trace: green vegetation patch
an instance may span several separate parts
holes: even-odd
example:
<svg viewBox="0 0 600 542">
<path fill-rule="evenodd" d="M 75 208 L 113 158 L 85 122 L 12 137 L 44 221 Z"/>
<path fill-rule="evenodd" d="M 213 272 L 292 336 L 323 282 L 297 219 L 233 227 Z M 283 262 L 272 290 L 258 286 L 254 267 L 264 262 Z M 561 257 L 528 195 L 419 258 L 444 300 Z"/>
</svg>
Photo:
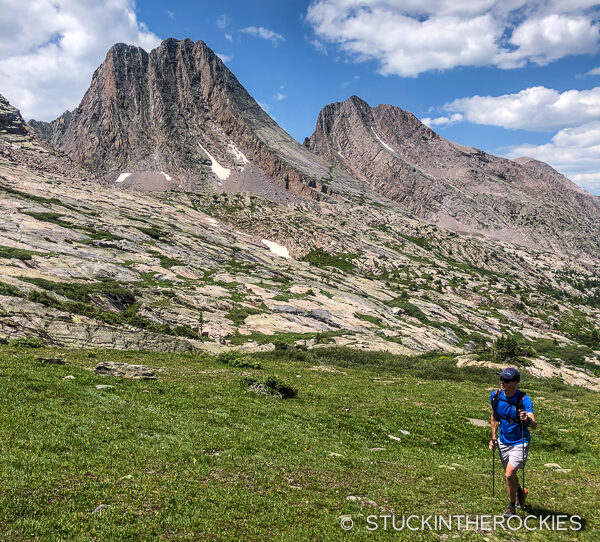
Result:
<svg viewBox="0 0 600 542">
<path fill-rule="evenodd" d="M 0 190 L 10 194 L 15 195 L 27 200 L 33 201 L 37 203 L 61 206 L 65 208 L 79 212 L 80 210 L 75 207 L 65 203 L 60 200 L 56 198 L 47 198 L 40 196 L 35 195 L 20 191 L 16 189 L 0 184 Z"/>
<path fill-rule="evenodd" d="M 175 266 L 185 266 L 185 263 L 178 259 L 172 257 L 166 256 L 159 252 L 154 250 L 149 250 L 149 254 L 159 259 L 161 267 L 169 269 Z"/>
<path fill-rule="evenodd" d="M 282 398 L 284 399 L 296 397 L 298 393 L 297 389 L 277 376 L 270 375 L 263 378 L 244 377 L 242 380 L 242 385 L 250 391 L 260 395 L 268 395 Z"/>
<path fill-rule="evenodd" d="M 358 257 L 358 255 L 353 253 L 341 253 L 333 254 L 327 252 L 321 248 L 315 248 L 306 254 L 302 259 L 318 267 L 324 268 L 331 267 L 339 269 L 346 272 L 351 272 L 356 268 L 352 260 Z"/>
<path fill-rule="evenodd" d="M 261 313 L 264 311 L 257 309 L 243 306 L 236 303 L 232 307 L 225 315 L 226 318 L 230 320 L 237 325 L 242 325 L 248 316 Z"/>
<path fill-rule="evenodd" d="M 43 255 L 43 253 L 38 252 L 25 249 L 21 249 L 12 247 L 2 246 L 0 244 L 0 258 L 11 259 L 18 259 L 24 261 L 31 260 L 33 255 Z"/>
<path fill-rule="evenodd" d="M 158 228 L 154 226 L 144 227 L 146 226 L 135 226 L 133 227 L 152 238 L 152 239 L 159 240 L 163 235 L 162 231 Z"/>
<path fill-rule="evenodd" d="M 22 277 L 22 280 L 32 283 L 45 290 L 43 291 L 31 291 L 27 296 L 28 300 L 39 303 L 51 308 L 96 319 L 112 325 L 116 325 L 125 323 L 144 330 L 167 335 L 183 337 L 198 340 L 210 340 L 197 333 L 190 325 L 183 325 L 171 326 L 167 324 L 157 323 L 138 315 L 139 303 L 135 301 L 135 293 L 125 288 L 115 281 L 110 280 L 90 283 L 65 283 L 49 281 L 45 279 Z M 117 308 L 121 307 L 121 312 L 117 313 L 99 309 L 94 304 L 94 294 L 108 299 Z M 49 290 L 73 301 L 64 302 L 49 294 Z"/>
<path fill-rule="evenodd" d="M 345 349 L 283 350 L 251 355 L 263 364 L 264 372 L 247 375 L 263 381 L 270 375 L 299 389 L 295 399 L 278 400 L 248 392 L 240 383 L 242 369 L 231 369 L 207 355 L 94 350 L 92 359 L 86 350 L 0 348 L 2 391 L 0 395 L 0 445 L 3 449 L 0 476 L 0 513 L 3 542 L 30 540 L 292 540 L 434 540 L 445 534 L 469 542 L 481 541 L 482 531 L 403 533 L 388 532 L 367 532 L 367 514 L 441 515 L 501 515 L 506 507 L 501 471 L 496 461 L 496 496 L 492 495 L 492 458 L 488 446 L 491 430 L 466 423 L 466 418 L 489 419 L 489 387 L 498 386 L 494 368 L 456 368 L 453 360 L 433 354 L 413 358 Z M 524 375 L 520 387 L 532 396 L 539 425 L 533 432 L 527 468 L 530 513 L 536 516 L 579 515 L 585 522 L 581 533 L 568 531 L 567 538 L 593 541 L 600 537 L 597 481 L 600 477 L 598 396 L 590 390 Z M 89 370 L 105 360 L 164 368 L 154 381 L 142 381 L 99 376 Z M 539 542 L 557 541 L 557 532 L 546 529 L 535 531 L 498 531 L 482 535 L 496 541 L 527 538 Z M 67 365 L 40 366 L 37 357 L 62 357 Z M 340 529 L 340 516 L 348 514 L 355 520 L 350 532 Z M 543 466 L 554 462 L 570 472 L 558 472 Z M 97 384 L 112 384 L 111 389 L 96 389 Z"/>
<path fill-rule="evenodd" d="M 381 328 L 384 327 L 388 327 L 383 324 L 383 323 L 380 318 L 370 315 L 358 313 L 353 314 L 357 319 L 371 323 Z"/>
<path fill-rule="evenodd" d="M 15 297 L 25 297 L 25 293 L 20 290 L 14 286 L 0 281 L 0 295 Z"/>
</svg>

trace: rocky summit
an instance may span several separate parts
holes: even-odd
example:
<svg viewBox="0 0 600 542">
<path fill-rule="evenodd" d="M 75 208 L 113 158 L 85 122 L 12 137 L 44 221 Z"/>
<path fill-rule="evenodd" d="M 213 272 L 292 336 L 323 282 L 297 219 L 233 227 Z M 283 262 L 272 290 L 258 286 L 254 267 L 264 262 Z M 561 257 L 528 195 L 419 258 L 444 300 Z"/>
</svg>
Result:
<svg viewBox="0 0 600 542">
<path fill-rule="evenodd" d="M 331 345 L 412 355 L 435 351 L 463 366 L 502 363 L 496 355 L 506 344 L 525 359 L 528 371 L 599 389 L 600 262 L 596 251 L 598 202 L 547 166 L 529 159 L 505 160 L 443 140 L 409 113 L 387 105 L 372 109 L 358 97 L 323 109 L 316 131 L 304 147 L 292 139 L 258 105 L 205 43 L 168 39 L 150 53 L 121 43 L 112 47 L 78 108 L 51 123 L 24 123 L 19 113 L 3 99 L 0 130 L 0 340 L 89 348 L 216 352 L 233 349 L 315 348 Z"/>
<path fill-rule="evenodd" d="M 585 254 L 594 258 L 600 251 L 600 198 L 589 194 L 547 165 L 529 158 L 510 160 L 494 156 L 477 149 L 460 145 L 444 139 L 422 123 L 411 113 L 390 105 L 379 105 L 373 108 L 360 98 L 353 96 L 344 102 L 327 105 L 319 113 L 315 132 L 304 144 L 311 150 L 365 183 L 369 187 L 403 205 L 420 217 L 439 226 L 453 230 L 507 241 L 511 243 L 569 254 Z"/>
<path fill-rule="evenodd" d="M 331 183 L 321 182 L 328 174 L 328 164 L 310 153 L 277 125 L 248 93 L 216 54 L 201 41 L 167 39 L 157 48 L 148 53 L 139 47 L 117 44 L 111 48 L 101 66 L 94 73 L 91 84 L 79 107 L 50 123 L 34 121 L 30 123 L 40 136 L 62 150 L 72 159 L 113 186 L 130 187 L 147 190 L 214 191 L 252 192 L 277 201 L 288 202 L 297 201 L 297 196 L 318 199 L 326 198 L 336 184 L 342 185 L 345 193 L 356 191 L 359 183 L 341 172 L 334 173 Z"/>
</svg>

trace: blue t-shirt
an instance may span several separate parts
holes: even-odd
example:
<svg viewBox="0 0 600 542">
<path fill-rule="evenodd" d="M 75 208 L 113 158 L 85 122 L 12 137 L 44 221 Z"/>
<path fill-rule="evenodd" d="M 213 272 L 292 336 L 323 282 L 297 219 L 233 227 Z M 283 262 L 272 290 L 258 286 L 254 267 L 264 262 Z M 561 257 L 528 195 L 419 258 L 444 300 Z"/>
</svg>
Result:
<svg viewBox="0 0 600 542">
<path fill-rule="evenodd" d="M 500 418 L 500 426 L 499 439 L 503 444 L 512 445 L 522 443 L 521 425 L 517 409 L 517 403 L 520 390 L 517 389 L 514 395 L 507 399 L 503 391 L 499 391 L 499 398 L 496 412 Z M 523 408 L 526 412 L 533 413 L 533 405 L 530 397 L 526 394 L 523 398 Z M 528 428 L 524 426 L 524 438 L 525 442 L 530 442 L 530 434 Z M 496 390 L 490 394 L 490 403 L 492 406 L 492 401 Z"/>
</svg>

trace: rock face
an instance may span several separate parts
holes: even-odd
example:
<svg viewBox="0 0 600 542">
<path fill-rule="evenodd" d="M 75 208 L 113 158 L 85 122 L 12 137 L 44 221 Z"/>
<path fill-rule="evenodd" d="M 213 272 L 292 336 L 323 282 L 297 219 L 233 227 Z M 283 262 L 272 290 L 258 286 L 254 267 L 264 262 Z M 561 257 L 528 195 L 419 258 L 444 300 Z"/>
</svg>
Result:
<svg viewBox="0 0 600 542">
<path fill-rule="evenodd" d="M 4 96 L 0 95 L 0 133 L 8 134 L 27 135 L 27 127 L 18 109 L 12 106 Z"/>
<path fill-rule="evenodd" d="M 596 253 L 595 262 L 522 247 L 479 236 L 461 235 L 407 215 L 400 205 L 363 187 L 357 198 L 284 205 L 251 194 L 160 192 L 133 192 L 121 189 L 123 183 L 104 184 L 84 177 L 63 154 L 43 143 L 27 128 L 27 135 L 0 132 L 0 344 L 22 337 L 37 337 L 47 345 L 77 348 L 148 350 L 171 352 L 203 350 L 215 353 L 231 347 L 262 349 L 281 347 L 284 340 L 304 349 L 335 345 L 408 355 L 434 351 L 468 358 L 468 352 L 484 350 L 501 334 L 521 334 L 526 341 L 545 340 L 554 346 L 578 344 L 584 360 L 579 367 L 555 366 L 556 360 L 532 359 L 528 369 L 532 374 L 568 377 L 572 382 L 600 390 L 600 379 L 595 374 L 599 360 L 598 323 L 600 319 L 600 262 Z M 530 160 L 519 160 L 521 170 L 549 174 L 546 165 Z"/>
<path fill-rule="evenodd" d="M 149 53 L 138 47 L 118 43 L 110 49 L 105 60 L 93 75 L 91 85 L 78 108 L 51 123 L 31 122 L 38 134 L 64 151 L 68 156 L 108 182 L 150 190 L 170 189 L 192 191 L 214 189 L 220 192 L 237 189 L 261 194 L 268 189 L 281 199 L 293 200 L 292 195 L 324 200 L 332 190 L 331 184 L 320 181 L 329 175 L 329 164 L 315 157 L 277 125 L 247 92 L 217 55 L 201 41 L 168 39 Z M 334 174 L 342 186 L 360 185 L 340 172 Z"/>
<path fill-rule="evenodd" d="M 319 115 L 315 132 L 305 143 L 308 148 L 361 180 L 370 187 L 407 207 L 420 217 L 441 226 L 458 231 L 478 234 L 526 246 L 565 252 L 584 252 L 595 255 L 600 248 L 600 198 L 590 195 L 546 164 L 527 158 L 512 160 L 496 157 L 474 148 L 462 146 L 444 139 L 426 126 L 410 113 L 389 105 L 379 105 L 373 108 L 355 95 L 344 102 L 331 104 L 323 108 Z"/>
</svg>

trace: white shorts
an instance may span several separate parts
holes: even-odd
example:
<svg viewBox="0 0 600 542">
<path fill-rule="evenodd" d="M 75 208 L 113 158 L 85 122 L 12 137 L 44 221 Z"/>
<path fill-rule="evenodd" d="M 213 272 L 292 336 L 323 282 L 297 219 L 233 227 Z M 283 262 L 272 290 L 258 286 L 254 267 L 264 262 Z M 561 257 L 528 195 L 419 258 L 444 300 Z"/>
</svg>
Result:
<svg viewBox="0 0 600 542">
<path fill-rule="evenodd" d="M 498 445 L 500 457 L 504 470 L 506 470 L 509 460 L 514 469 L 519 469 L 523 467 L 527 460 L 529 446 L 529 442 L 525 442 L 524 445 L 520 443 L 513 445 L 504 444 L 500 441 L 498 441 Z"/>
</svg>

